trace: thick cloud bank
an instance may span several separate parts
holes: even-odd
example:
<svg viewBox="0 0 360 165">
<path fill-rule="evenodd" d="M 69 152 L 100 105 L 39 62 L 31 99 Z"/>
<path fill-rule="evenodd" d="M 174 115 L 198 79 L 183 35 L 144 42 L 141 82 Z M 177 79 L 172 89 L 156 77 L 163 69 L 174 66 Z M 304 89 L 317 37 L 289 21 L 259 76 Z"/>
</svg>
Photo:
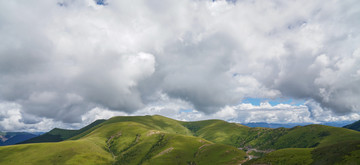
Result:
<svg viewBox="0 0 360 165">
<path fill-rule="evenodd" d="M 14 0 L 0 2 L 0 93 L 1 109 L 0 124 L 14 116 L 22 124 L 30 124 L 43 123 L 49 120 L 62 123 L 76 123 L 87 120 L 83 117 L 107 108 L 115 112 L 102 112 L 108 115 L 118 113 L 131 114 L 154 107 L 165 107 L 170 104 L 179 109 L 186 107 L 208 116 L 221 113 L 225 109 L 230 107 L 237 112 L 235 117 L 241 116 L 239 112 L 243 98 L 291 98 L 309 101 L 302 107 L 311 113 L 315 109 L 336 115 L 359 114 L 360 108 L 360 2 L 356 0 L 329 1 L 319 0 L 312 1 L 272 0 L 267 1 L 249 0 L 228 1 L 186 0 L 179 1 L 113 0 L 97 1 L 87 0 L 29 1 Z M 165 100 L 172 100 L 171 104 Z M 314 117 L 315 113 L 309 116 Z"/>
</svg>

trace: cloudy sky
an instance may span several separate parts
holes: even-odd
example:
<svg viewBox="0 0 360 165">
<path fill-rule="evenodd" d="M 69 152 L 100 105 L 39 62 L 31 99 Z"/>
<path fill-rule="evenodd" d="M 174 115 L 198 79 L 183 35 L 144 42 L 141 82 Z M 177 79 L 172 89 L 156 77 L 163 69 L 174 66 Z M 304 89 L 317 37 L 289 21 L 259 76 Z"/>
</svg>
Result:
<svg viewBox="0 0 360 165">
<path fill-rule="evenodd" d="M 309 123 L 360 120 L 360 2 L 356 0 L 311 0 L 307 1 L 285 0 L 163 0 L 159 1 L 147 0 L 34 0 L 30 1 L 18 0 L 0 0 L 0 131 L 46 131 L 54 127 L 71 128 L 78 128 L 96 119 L 107 118 L 117 115 L 137 115 L 158 114 L 181 120 L 195 120 L 215 118 L 236 122 Z"/>
</svg>

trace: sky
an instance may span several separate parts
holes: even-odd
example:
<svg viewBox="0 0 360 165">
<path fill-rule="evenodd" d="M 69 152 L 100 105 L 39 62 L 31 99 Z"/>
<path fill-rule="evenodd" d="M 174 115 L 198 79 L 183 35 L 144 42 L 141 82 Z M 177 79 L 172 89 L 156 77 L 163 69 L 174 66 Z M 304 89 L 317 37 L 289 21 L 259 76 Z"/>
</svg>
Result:
<svg viewBox="0 0 360 165">
<path fill-rule="evenodd" d="M 79 128 L 97 119 L 121 115 L 149 115 L 158 114 L 184 121 L 209 119 L 213 118 L 242 123 L 260 122 L 279 123 L 314 123 L 360 120 L 360 0 L 314 0 L 308 1 L 286 0 L 186 0 L 177 1 L 171 0 L 152 1 L 146 0 L 55 0 L 51 1 L 39 0 L 26 1 L 20 0 L 0 0 L 0 131 L 47 131 L 55 127 L 66 128 Z"/>
</svg>

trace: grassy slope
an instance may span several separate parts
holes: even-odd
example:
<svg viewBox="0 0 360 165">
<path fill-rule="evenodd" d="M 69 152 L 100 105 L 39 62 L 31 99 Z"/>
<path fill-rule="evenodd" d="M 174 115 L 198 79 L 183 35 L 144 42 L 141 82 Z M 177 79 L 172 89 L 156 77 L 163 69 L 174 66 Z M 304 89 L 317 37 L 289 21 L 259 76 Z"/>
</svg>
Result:
<svg viewBox="0 0 360 165">
<path fill-rule="evenodd" d="M 49 143 L 27 144 L 0 148 L 0 164 L 113 164 L 195 164 L 207 164 L 211 163 L 220 164 L 237 164 L 244 159 L 245 153 L 231 146 L 220 144 L 216 144 L 198 137 L 190 136 L 191 132 L 177 121 L 167 118 L 159 116 L 147 116 L 143 117 L 116 117 L 90 128 L 72 139 L 78 140 L 71 140 L 55 143 Z"/>
<path fill-rule="evenodd" d="M 31 162 L 30 164 L 90 164 L 94 161 L 98 164 L 191 164 L 237 164 L 244 159 L 245 153 L 235 148 L 241 146 L 249 146 L 266 149 L 281 149 L 270 153 L 264 157 L 256 160 L 251 160 L 246 164 L 259 163 L 288 164 L 308 164 L 312 163 L 326 164 L 330 157 L 336 155 L 340 158 L 335 161 L 342 163 L 349 163 L 360 161 L 358 145 L 356 141 L 360 136 L 360 132 L 339 128 L 317 125 L 312 125 L 290 129 L 282 128 L 275 129 L 261 128 L 252 128 L 219 120 L 211 120 L 192 122 L 182 122 L 160 116 L 141 116 L 115 117 L 103 122 L 87 127 L 80 133 L 66 141 L 55 143 L 46 143 L 22 145 L 0 148 L 0 155 L 5 155 L 0 158 L 0 164 L 25 164 Z M 333 150 L 330 155 L 325 152 L 335 147 L 343 147 L 345 150 Z M 26 156 L 16 159 L 20 154 Z"/>
<path fill-rule="evenodd" d="M 272 152 L 265 156 L 265 157 L 247 162 L 246 164 L 311 164 L 319 165 L 336 164 L 357 164 L 360 160 L 360 140 L 359 142 L 360 133 L 356 131 L 341 128 L 319 125 L 310 125 L 302 127 L 296 127 L 291 129 L 284 135 L 278 138 L 272 146 L 274 148 L 286 148 Z M 287 148 L 288 147 L 298 147 L 297 149 Z M 257 143 L 261 142 L 262 138 L 259 138 Z"/>
<path fill-rule="evenodd" d="M 349 141 L 358 139 L 360 137 L 360 133 L 355 131 L 335 127 L 320 125 L 309 125 L 301 127 L 295 127 L 289 130 L 288 132 L 277 139 L 272 146 L 274 149 L 289 148 L 311 148 L 319 146 L 319 147 L 329 145 L 343 141 Z"/>
<path fill-rule="evenodd" d="M 360 132 L 341 128 L 321 125 L 314 125 L 300 126 L 289 129 L 285 128 L 270 129 L 268 128 L 252 128 L 238 124 L 225 122 L 220 120 L 205 120 L 207 121 L 187 122 L 182 122 L 183 125 L 191 130 L 195 136 L 201 137 L 213 142 L 231 145 L 237 147 L 250 146 L 262 149 L 271 149 L 294 148 L 312 148 L 318 146 L 324 146 L 333 144 L 338 142 L 355 140 L 360 137 Z"/>
<path fill-rule="evenodd" d="M 179 121 L 157 115 L 152 116 L 146 115 L 148 116 L 127 116 L 115 117 L 111 118 L 106 121 L 87 130 L 69 139 L 74 140 L 75 140 L 87 135 L 88 134 L 98 128 L 111 123 L 124 122 L 136 122 L 144 125 L 149 127 L 153 129 L 167 131 L 165 132 L 175 133 L 187 135 L 192 135 L 190 131 L 182 125 L 181 125 Z"/>
<path fill-rule="evenodd" d="M 182 124 L 192 130 L 194 135 L 201 137 L 213 142 L 232 145 L 238 147 L 249 146 L 261 149 L 281 149 L 270 153 L 265 157 L 247 162 L 247 164 L 330 164 L 357 164 L 354 162 L 360 162 L 360 149 L 351 146 L 360 146 L 354 144 L 360 138 L 360 133 L 356 131 L 341 128 L 319 125 L 311 125 L 300 127 L 295 127 L 291 129 L 285 128 L 270 129 L 262 128 L 250 128 L 237 124 L 229 123 L 219 120 L 206 120 L 208 121 L 189 122 L 185 122 Z M 336 148 L 342 148 L 343 149 L 333 149 Z"/>
<path fill-rule="evenodd" d="M 143 117 L 116 117 L 109 120 L 87 135 L 82 135 L 81 139 L 102 139 L 98 141 L 108 141 L 110 151 L 116 156 L 115 164 L 187 164 L 189 163 L 204 164 L 209 160 L 213 162 L 222 161 L 227 163 L 234 164 L 244 159 L 245 153 L 233 147 L 225 145 L 217 144 L 207 141 L 198 137 L 188 136 L 189 134 L 191 135 L 190 131 L 181 125 L 178 121 L 159 116 L 147 116 Z"/>
<path fill-rule="evenodd" d="M 27 144 L 11 146 L 0 147 L 0 164 L 5 165 L 11 165 L 18 164 L 16 165 L 27 164 L 90 164 L 107 164 L 111 163 L 112 159 L 111 155 L 107 152 L 100 146 L 93 143 L 87 140 L 81 140 L 77 141 L 67 141 L 55 143 L 47 143 Z"/>
<path fill-rule="evenodd" d="M 315 161 L 313 163 L 314 165 L 331 164 L 337 164 L 341 165 L 342 164 L 351 165 L 355 165 L 359 164 L 360 160 L 360 140 L 355 140 L 353 141 L 340 142 L 335 144 L 334 144 L 317 148 L 312 151 L 312 156 Z"/>
<path fill-rule="evenodd" d="M 203 120 L 205 121 L 187 122 L 182 122 L 183 125 L 193 132 L 194 135 L 208 140 L 213 142 L 218 143 L 230 145 L 237 147 L 242 147 L 244 146 L 264 133 L 273 130 L 268 128 L 252 128 L 239 124 L 234 123 L 230 123 L 220 120 Z"/>
<path fill-rule="evenodd" d="M 289 148 L 285 149 L 282 149 L 272 152 L 268 154 L 264 157 L 259 159 L 254 159 L 244 163 L 244 165 L 261 164 L 267 164 L 286 165 L 308 165 L 312 163 L 313 162 L 311 152 L 314 149 L 310 148 Z"/>
</svg>

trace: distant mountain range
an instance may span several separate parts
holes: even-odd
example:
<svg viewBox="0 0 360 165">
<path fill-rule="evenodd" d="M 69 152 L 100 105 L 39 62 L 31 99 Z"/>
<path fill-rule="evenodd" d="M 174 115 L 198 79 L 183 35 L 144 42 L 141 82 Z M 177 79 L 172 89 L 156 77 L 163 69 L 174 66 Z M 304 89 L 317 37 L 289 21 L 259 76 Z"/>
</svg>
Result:
<svg viewBox="0 0 360 165">
<path fill-rule="evenodd" d="M 259 127 L 274 128 L 278 128 L 282 127 L 287 128 L 291 128 L 297 126 L 303 126 L 312 124 L 314 123 L 273 123 L 259 122 L 256 122 L 252 123 L 241 123 L 244 125 L 251 127 Z M 343 121 L 339 122 L 324 122 L 319 124 L 324 125 L 338 127 L 342 127 L 349 124 L 353 123 L 355 121 Z M 360 126 L 360 123 L 359 124 Z"/>
<path fill-rule="evenodd" d="M 220 120 L 209 120 L 189 122 L 179 121 L 157 115 L 152 116 L 126 116 L 114 117 L 110 119 L 97 121 L 79 130 L 54 129 L 47 133 L 24 142 L 34 144 L 22 144 L 4 147 L 0 147 L 0 165 L 25 164 L 110 164 L 118 165 L 137 164 L 152 165 L 173 164 L 198 165 L 225 164 L 229 165 L 234 164 L 300 164 L 304 165 L 309 164 L 357 164 L 360 160 L 360 132 L 348 129 L 322 125 L 314 125 L 298 126 L 291 128 L 276 128 L 252 127 Z"/>
<path fill-rule="evenodd" d="M 43 133 L 39 132 L 36 132 L 32 133 L 26 132 L 0 132 L 0 146 L 11 145 L 19 143 L 38 136 Z"/>
</svg>

